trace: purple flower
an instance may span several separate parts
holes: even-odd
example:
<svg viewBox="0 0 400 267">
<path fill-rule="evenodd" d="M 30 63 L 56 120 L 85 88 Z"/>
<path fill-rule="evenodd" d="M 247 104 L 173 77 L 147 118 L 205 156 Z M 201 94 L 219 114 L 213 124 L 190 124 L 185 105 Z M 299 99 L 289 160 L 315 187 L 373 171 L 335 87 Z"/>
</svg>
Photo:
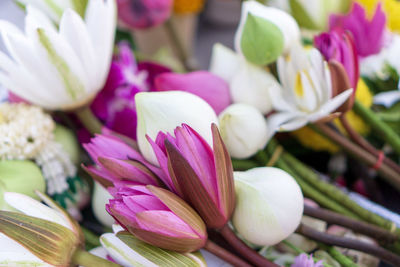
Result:
<svg viewBox="0 0 400 267">
<path fill-rule="evenodd" d="M 121 22 L 127 26 L 134 29 L 143 29 L 159 25 L 169 18 L 172 10 L 173 0 L 117 0 L 118 10 L 118 15 Z"/>
<path fill-rule="evenodd" d="M 151 62 L 145 62 L 137 64 L 130 48 L 127 43 L 119 43 L 119 54 L 113 59 L 107 81 L 103 89 L 97 96 L 93 102 L 91 107 L 96 116 L 104 122 L 105 126 L 114 131 L 127 136 L 136 140 L 136 132 L 137 118 L 134 98 L 137 92 L 154 90 L 154 79 L 158 74 L 171 71 L 168 68 Z"/>
<path fill-rule="evenodd" d="M 231 100 L 229 86 L 227 82 L 221 78 L 207 71 L 195 71 L 187 74 L 169 73 L 164 73 L 158 76 L 155 80 L 156 91 L 167 91 L 176 90 L 188 92 L 197 95 L 208 103 L 214 110 L 218 114 L 222 112 L 225 108 L 231 104 Z"/>
<path fill-rule="evenodd" d="M 374 54 L 379 53 L 384 44 L 386 18 L 385 14 L 382 10 L 381 3 L 379 3 L 375 11 L 373 18 L 369 21 L 367 18 L 365 9 L 358 3 L 354 3 L 351 12 L 346 15 L 331 15 L 329 19 L 329 24 L 330 30 L 337 28 L 341 28 L 343 30 L 347 30 L 351 32 L 354 38 L 358 54 L 362 57 L 365 57 Z"/>
<path fill-rule="evenodd" d="M 315 47 L 319 50 L 324 57 L 326 61 L 335 60 L 342 64 L 347 73 L 347 75 L 353 88 L 357 88 L 357 84 L 359 77 L 359 63 L 358 56 L 352 36 L 349 32 L 345 32 L 337 28 L 331 31 L 323 33 L 315 37 L 314 40 Z"/>
<path fill-rule="evenodd" d="M 313 258 L 311 257 L 313 256 L 308 256 L 307 254 L 303 253 L 296 257 L 293 264 L 292 263 L 291 267 L 323 267 L 323 265 L 322 261 L 319 261 L 315 263 Z"/>
</svg>

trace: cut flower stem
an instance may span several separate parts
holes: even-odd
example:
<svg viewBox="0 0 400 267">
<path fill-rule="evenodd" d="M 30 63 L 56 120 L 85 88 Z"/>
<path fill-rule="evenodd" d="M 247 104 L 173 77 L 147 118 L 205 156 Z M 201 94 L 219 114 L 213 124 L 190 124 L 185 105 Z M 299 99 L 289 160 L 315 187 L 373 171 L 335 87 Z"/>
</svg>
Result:
<svg viewBox="0 0 400 267">
<path fill-rule="evenodd" d="M 237 236 L 233 231 L 228 225 L 225 225 L 224 227 L 220 229 L 220 233 L 224 238 L 233 248 L 250 262 L 256 266 L 263 267 L 277 267 L 279 266 L 270 261 L 261 255 L 251 248 L 239 238 Z"/>
<path fill-rule="evenodd" d="M 205 243 L 204 249 L 224 260 L 234 266 L 241 267 L 250 267 L 253 266 L 249 264 L 245 261 L 233 254 L 221 247 L 216 244 L 210 240 L 207 240 L 206 245 Z"/>
<path fill-rule="evenodd" d="M 356 114 L 360 116 L 370 127 L 382 137 L 382 139 L 390 145 L 399 156 L 400 154 L 400 136 L 388 125 L 377 115 L 371 110 L 367 108 L 362 104 L 358 101 L 355 101 L 353 108 Z"/>
<path fill-rule="evenodd" d="M 93 113 L 88 105 L 84 107 L 79 109 L 74 112 L 75 114 L 86 129 L 93 135 L 99 133 L 101 133 L 101 130 L 103 125 L 102 124 Z"/>
</svg>

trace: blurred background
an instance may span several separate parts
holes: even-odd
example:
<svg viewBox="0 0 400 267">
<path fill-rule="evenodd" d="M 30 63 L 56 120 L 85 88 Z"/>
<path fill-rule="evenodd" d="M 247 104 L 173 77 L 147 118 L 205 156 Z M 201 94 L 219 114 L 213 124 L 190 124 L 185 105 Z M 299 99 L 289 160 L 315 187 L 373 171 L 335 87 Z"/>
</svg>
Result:
<svg viewBox="0 0 400 267">
<path fill-rule="evenodd" d="M 194 50 L 193 54 L 198 64 L 201 69 L 208 69 L 211 53 L 213 43 L 219 42 L 224 44 L 229 47 L 233 47 L 233 39 L 236 28 L 240 18 L 240 1 L 224 0 L 209 0 L 203 11 L 198 18 L 194 43 Z M 0 0 L 0 19 L 6 20 L 16 24 L 21 28 L 23 28 L 23 21 L 24 13 L 22 9 L 17 6 L 13 0 Z M 5 51 L 4 45 L 0 39 L 0 50 Z"/>
</svg>

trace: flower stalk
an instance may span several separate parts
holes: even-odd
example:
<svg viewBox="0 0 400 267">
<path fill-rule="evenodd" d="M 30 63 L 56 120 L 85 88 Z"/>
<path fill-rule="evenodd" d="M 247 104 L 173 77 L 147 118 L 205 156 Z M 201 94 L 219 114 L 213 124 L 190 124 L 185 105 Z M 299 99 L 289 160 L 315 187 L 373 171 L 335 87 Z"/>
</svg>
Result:
<svg viewBox="0 0 400 267">
<path fill-rule="evenodd" d="M 341 237 L 329 234 L 315 230 L 312 228 L 303 224 L 302 223 L 296 231 L 296 232 L 304 236 L 309 238 L 326 244 L 331 245 L 352 249 L 364 252 L 375 256 L 388 263 L 398 266 L 400 265 L 400 257 L 397 255 L 381 247 L 364 242 L 349 238 Z"/>
<path fill-rule="evenodd" d="M 391 145 L 391 146 L 397 154 L 400 154 L 400 136 L 389 126 L 384 122 L 371 110 L 362 105 L 359 101 L 355 101 L 353 109 L 362 119 L 370 125 L 372 129 L 381 135 L 384 141 Z"/>
<path fill-rule="evenodd" d="M 209 240 L 205 243 L 204 249 L 205 249 L 211 253 L 219 257 L 234 266 L 241 267 L 250 267 L 253 266 L 249 264 L 240 258 L 229 252 L 223 248 L 219 246 L 213 242 Z"/>
<path fill-rule="evenodd" d="M 113 267 L 117 267 L 122 265 L 120 265 L 112 262 L 99 257 L 92 254 L 83 250 L 77 250 L 74 254 L 72 258 L 72 264 L 87 267 L 96 266 Z"/>
<path fill-rule="evenodd" d="M 228 225 L 226 225 L 219 230 L 221 234 L 228 243 L 238 252 L 250 262 L 256 266 L 262 266 L 266 267 L 270 266 L 273 267 L 277 267 L 276 263 L 271 262 L 267 259 L 258 253 L 247 245 L 240 239 L 237 236 Z"/>
<path fill-rule="evenodd" d="M 82 108 L 75 111 L 75 114 L 86 129 L 93 135 L 97 133 L 101 133 L 102 125 L 102 124 L 96 117 L 91 110 L 89 106 L 86 106 Z"/>
<path fill-rule="evenodd" d="M 375 156 L 355 144 L 328 126 L 324 124 L 319 124 L 317 125 L 311 125 L 311 128 L 318 132 L 320 132 L 338 145 L 342 147 L 349 155 L 354 157 L 366 163 L 371 166 L 376 165 L 377 160 Z M 382 163 L 377 170 L 382 176 L 384 178 L 391 184 L 395 187 L 400 190 L 400 175 L 386 164 Z"/>
<path fill-rule="evenodd" d="M 342 125 L 352 140 L 367 151 L 377 157 L 379 157 L 381 152 L 379 151 L 357 132 L 356 132 L 350 124 L 347 119 L 344 115 L 343 115 L 339 118 Z M 400 166 L 393 161 L 391 159 L 384 156 L 383 161 L 386 164 L 395 171 L 399 173 L 400 173 Z"/>
<path fill-rule="evenodd" d="M 353 231 L 373 238 L 383 243 L 387 242 L 392 243 L 397 240 L 397 236 L 394 234 L 377 226 L 357 220 L 348 217 L 332 211 L 320 208 L 316 208 L 308 205 L 304 205 L 304 215 L 305 215 L 325 221 L 331 224 L 339 225 L 347 228 L 353 230 Z"/>
<path fill-rule="evenodd" d="M 190 71 L 194 69 L 189 65 L 189 61 L 188 54 L 180 37 L 176 30 L 176 29 L 171 19 L 168 19 L 164 24 L 165 29 L 173 45 L 179 59 L 182 65 L 185 69 L 186 71 Z"/>
</svg>

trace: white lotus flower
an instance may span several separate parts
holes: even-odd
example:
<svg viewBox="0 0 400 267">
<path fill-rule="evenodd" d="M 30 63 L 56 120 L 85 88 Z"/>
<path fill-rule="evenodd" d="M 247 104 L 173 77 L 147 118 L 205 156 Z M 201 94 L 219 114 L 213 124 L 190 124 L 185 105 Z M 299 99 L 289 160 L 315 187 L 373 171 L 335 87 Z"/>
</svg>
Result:
<svg viewBox="0 0 400 267">
<path fill-rule="evenodd" d="M 230 49 L 220 44 L 214 44 L 210 67 L 210 71 L 227 81 L 230 85 L 231 96 L 234 103 L 242 103 L 250 105 L 258 109 L 262 114 L 266 114 L 272 111 L 272 105 L 269 90 L 280 90 L 280 85 L 272 75 L 264 69 L 247 61 L 244 57 L 236 53 Z"/>
<path fill-rule="evenodd" d="M 76 222 L 72 221 L 66 213 L 54 205 L 54 202 L 44 195 L 38 194 L 45 203 L 49 205 L 49 207 L 32 198 L 22 194 L 11 192 L 4 192 L 4 200 L 12 207 L 22 213 L 30 216 L 50 221 L 63 226 L 73 232 L 76 236 L 80 235 Z M 20 266 L 19 264 L 26 266 L 54 266 L 37 257 L 24 246 L 18 242 L 20 240 L 14 240 L 2 233 L 0 233 L 0 266 Z M 67 245 L 63 247 L 67 249 Z M 49 257 L 51 257 L 51 253 L 49 253 Z M 68 253 L 66 249 L 65 252 Z"/>
<path fill-rule="evenodd" d="M 165 92 L 143 92 L 136 94 L 135 98 L 138 121 L 137 122 L 137 140 L 140 151 L 145 158 L 154 165 L 158 165 L 158 161 L 149 142 L 146 137 L 146 135 L 155 141 L 159 131 L 167 132 L 173 135 L 175 128 L 183 123 L 187 124 L 196 131 L 212 146 L 212 139 L 211 124 L 214 123 L 218 125 L 218 119 L 216 113 L 209 104 L 199 97 L 190 93 L 179 91 L 169 91 Z"/>
<path fill-rule="evenodd" d="M 0 51 L 0 83 L 14 93 L 34 104 L 53 110 L 59 109 L 64 110 L 75 109 L 84 105 L 91 101 L 104 84 L 108 73 L 112 54 L 116 23 L 116 6 L 114 0 L 90 0 L 86 12 L 84 21 L 73 9 L 68 9 L 63 13 L 58 31 L 48 17 L 35 7 L 28 5 L 25 21 L 25 33 L 21 32 L 17 27 L 6 21 L 0 20 L 0 30 L 7 49 L 10 54 L 10 58 Z"/>
<path fill-rule="evenodd" d="M 257 109 L 249 105 L 243 104 L 233 104 L 226 108 L 219 116 L 220 127 L 219 128 L 221 135 L 230 155 L 235 158 L 247 158 L 255 154 L 259 150 L 264 148 L 270 138 L 274 134 L 270 130 L 264 117 Z"/>
<path fill-rule="evenodd" d="M 59 23 L 60 20 L 64 11 L 69 8 L 76 10 L 80 14 L 84 14 L 85 8 L 85 3 L 88 1 L 80 0 L 57 0 L 53 1 L 43 0 L 14 0 L 18 3 L 24 6 L 31 5 L 36 7 L 45 13 L 49 18 L 57 23 Z"/>
<path fill-rule="evenodd" d="M 308 51 L 299 46 L 294 46 L 289 56 L 279 58 L 277 67 L 279 76 L 282 86 L 282 90 L 271 90 L 270 93 L 272 98 L 272 102 L 277 113 L 270 116 L 270 121 L 273 128 L 282 131 L 290 131 L 295 130 L 304 126 L 310 122 L 315 122 L 327 116 L 343 104 L 352 93 L 351 88 L 334 97 L 332 95 L 332 88 L 330 72 L 326 62 L 323 59 L 319 51 L 315 49 Z"/>
<path fill-rule="evenodd" d="M 277 244 L 294 232 L 300 223 L 303 211 L 303 196 L 300 187 L 293 178 L 287 173 L 280 169 L 271 167 L 259 167 L 243 172 L 234 172 L 235 184 L 235 188 L 237 199 L 237 204 L 232 219 L 233 224 L 238 233 L 247 240 L 255 244 L 263 246 L 269 246 Z"/>
</svg>

